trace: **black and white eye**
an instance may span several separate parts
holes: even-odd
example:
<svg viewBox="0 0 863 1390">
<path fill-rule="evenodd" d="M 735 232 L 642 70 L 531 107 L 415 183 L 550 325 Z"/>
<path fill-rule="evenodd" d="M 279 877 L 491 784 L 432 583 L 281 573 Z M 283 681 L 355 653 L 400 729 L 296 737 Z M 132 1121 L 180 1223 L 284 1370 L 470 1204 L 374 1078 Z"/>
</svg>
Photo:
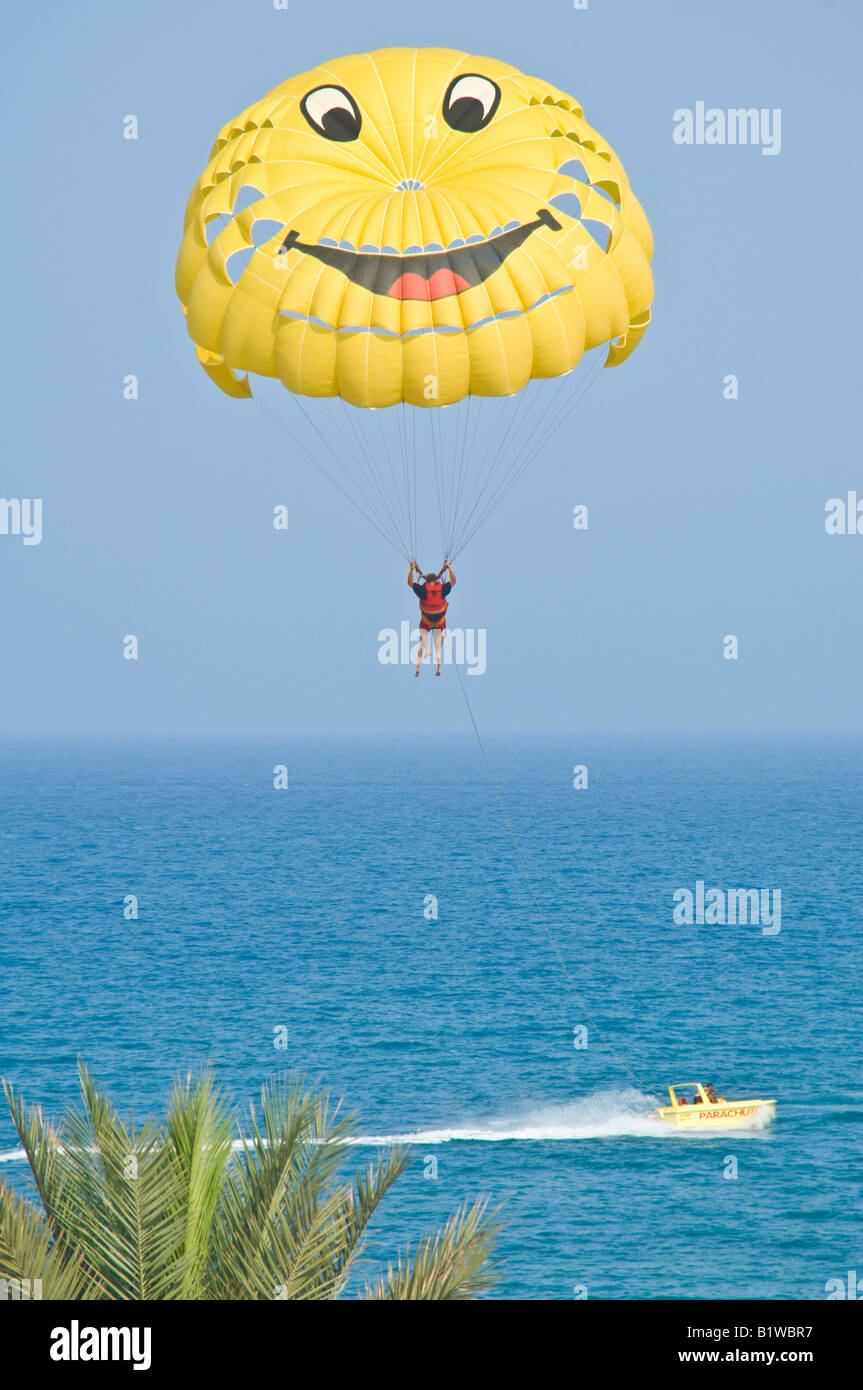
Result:
<svg viewBox="0 0 863 1390">
<path fill-rule="evenodd" d="M 487 125 L 494 115 L 500 102 L 501 92 L 497 84 L 484 76 L 473 74 L 464 74 L 454 79 L 450 84 L 445 95 L 443 105 L 443 115 L 450 127 L 457 131 L 475 132 Z"/>
<path fill-rule="evenodd" d="M 348 91 L 340 86 L 326 85 L 312 90 L 303 97 L 300 104 L 301 111 L 312 128 L 330 140 L 341 142 L 354 141 L 359 135 L 362 123 L 358 106 Z"/>
</svg>

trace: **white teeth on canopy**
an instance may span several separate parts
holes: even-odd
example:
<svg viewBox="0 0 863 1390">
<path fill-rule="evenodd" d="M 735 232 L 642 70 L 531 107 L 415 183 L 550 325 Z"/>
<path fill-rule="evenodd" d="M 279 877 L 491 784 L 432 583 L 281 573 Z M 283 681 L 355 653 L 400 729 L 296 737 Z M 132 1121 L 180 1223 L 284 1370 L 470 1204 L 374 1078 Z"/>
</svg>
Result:
<svg viewBox="0 0 863 1390">
<path fill-rule="evenodd" d="M 358 246 L 349 240 L 323 236 L 317 238 L 317 245 L 335 247 L 359 254 L 409 255 L 440 253 L 445 250 L 453 250 L 492 239 L 519 226 L 518 220 L 511 220 L 502 225 L 496 225 L 486 234 L 476 233 L 466 238 L 457 237 L 444 244 L 436 241 L 399 248 L 389 243 L 379 244 L 364 242 Z M 232 223 L 238 212 L 266 197 L 260 190 L 251 185 L 245 185 L 240 188 L 231 211 L 220 213 L 208 219 L 204 227 L 208 246 Z M 254 246 L 263 245 L 282 229 L 282 224 L 271 218 L 260 218 L 253 224 L 252 241 Z M 243 251 L 237 251 L 230 258 L 232 265 L 229 274 L 234 284 L 238 277 L 237 271 L 245 269 L 250 257 Z"/>
<path fill-rule="evenodd" d="M 357 246 L 349 240 L 325 236 L 317 238 L 317 245 L 335 247 L 360 254 L 410 255 L 425 254 L 457 249 L 469 244 L 480 243 L 517 228 L 520 224 L 517 220 L 510 220 L 502 226 L 496 225 L 487 234 L 477 233 L 466 238 L 454 238 L 445 245 L 440 242 L 432 242 L 424 244 L 412 244 L 401 249 L 389 243 L 380 245 L 365 242 Z"/>
</svg>

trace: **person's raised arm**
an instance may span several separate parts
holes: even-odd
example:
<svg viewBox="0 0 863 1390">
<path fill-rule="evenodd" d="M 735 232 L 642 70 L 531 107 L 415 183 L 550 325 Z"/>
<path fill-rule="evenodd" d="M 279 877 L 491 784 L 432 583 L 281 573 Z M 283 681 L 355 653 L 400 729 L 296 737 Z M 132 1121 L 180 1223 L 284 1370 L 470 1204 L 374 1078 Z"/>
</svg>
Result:
<svg viewBox="0 0 863 1390">
<path fill-rule="evenodd" d="M 410 564 L 407 580 L 408 587 L 413 588 L 414 576 L 415 571 L 419 568 L 416 563 L 416 562 L 412 557 Z"/>
<path fill-rule="evenodd" d="M 453 587 L 456 583 L 456 578 L 455 573 L 453 567 L 451 563 L 447 562 L 446 569 L 447 567 L 448 572 L 449 582 Z"/>
</svg>

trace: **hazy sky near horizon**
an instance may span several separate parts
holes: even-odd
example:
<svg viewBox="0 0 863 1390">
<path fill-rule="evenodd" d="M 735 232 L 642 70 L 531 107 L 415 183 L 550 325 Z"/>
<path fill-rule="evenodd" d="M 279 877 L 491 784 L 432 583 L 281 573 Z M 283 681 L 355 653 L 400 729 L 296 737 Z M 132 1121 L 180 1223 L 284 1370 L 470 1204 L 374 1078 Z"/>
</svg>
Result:
<svg viewBox="0 0 863 1390">
<path fill-rule="evenodd" d="M 300 3 L 277 11 L 269 0 L 151 0 L 135 7 L 91 0 L 85 7 L 18 6 L 5 20 L 7 213 L 4 223 L 4 433 L 0 497 L 43 499 L 43 541 L 0 534 L 2 663 L 0 734 L 319 733 L 464 731 L 467 716 L 451 669 L 441 681 L 378 662 L 378 631 L 415 617 L 402 562 L 250 403 L 225 398 L 200 371 L 172 284 L 185 204 L 220 125 L 288 76 L 343 53 L 400 45 L 446 46 L 503 58 L 573 94 L 617 151 L 655 230 L 655 319 L 633 358 L 599 381 L 459 560 L 452 626 L 485 629 L 487 671 L 465 681 L 481 727 L 491 732 L 764 730 L 863 731 L 863 535 L 827 536 L 824 503 L 863 487 L 860 441 L 860 10 L 852 3 L 732 0 L 720 7 L 662 0 L 512 3 Z M 674 111 L 706 106 L 781 109 L 781 149 L 675 144 Z M 282 502 L 291 510 L 288 532 L 273 531 L 272 508 Z M 573 505 L 589 506 L 589 531 L 572 530 Z M 140 636 L 140 660 L 122 659 L 126 633 Z M 123 400 L 125 374 L 139 376 L 140 399 Z M 726 633 L 739 637 L 739 661 L 722 658 Z M 123 118 L 139 117 L 140 139 L 123 140 Z M 725 375 L 739 377 L 739 400 L 723 399 Z"/>
</svg>

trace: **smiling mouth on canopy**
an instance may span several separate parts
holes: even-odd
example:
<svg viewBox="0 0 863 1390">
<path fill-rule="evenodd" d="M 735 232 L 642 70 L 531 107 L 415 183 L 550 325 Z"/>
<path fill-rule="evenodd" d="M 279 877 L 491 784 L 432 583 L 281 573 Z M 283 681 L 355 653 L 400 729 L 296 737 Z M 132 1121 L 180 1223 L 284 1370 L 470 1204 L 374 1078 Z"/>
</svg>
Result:
<svg viewBox="0 0 863 1390">
<path fill-rule="evenodd" d="M 296 230 L 290 230 L 279 250 L 279 255 L 297 249 L 340 271 L 352 282 L 376 294 L 402 300 L 432 301 L 461 293 L 479 285 L 495 272 L 510 254 L 541 226 L 560 231 L 561 225 L 546 208 L 540 208 L 535 219 L 488 239 L 453 249 L 404 255 L 350 250 L 338 246 L 302 243 Z"/>
</svg>

